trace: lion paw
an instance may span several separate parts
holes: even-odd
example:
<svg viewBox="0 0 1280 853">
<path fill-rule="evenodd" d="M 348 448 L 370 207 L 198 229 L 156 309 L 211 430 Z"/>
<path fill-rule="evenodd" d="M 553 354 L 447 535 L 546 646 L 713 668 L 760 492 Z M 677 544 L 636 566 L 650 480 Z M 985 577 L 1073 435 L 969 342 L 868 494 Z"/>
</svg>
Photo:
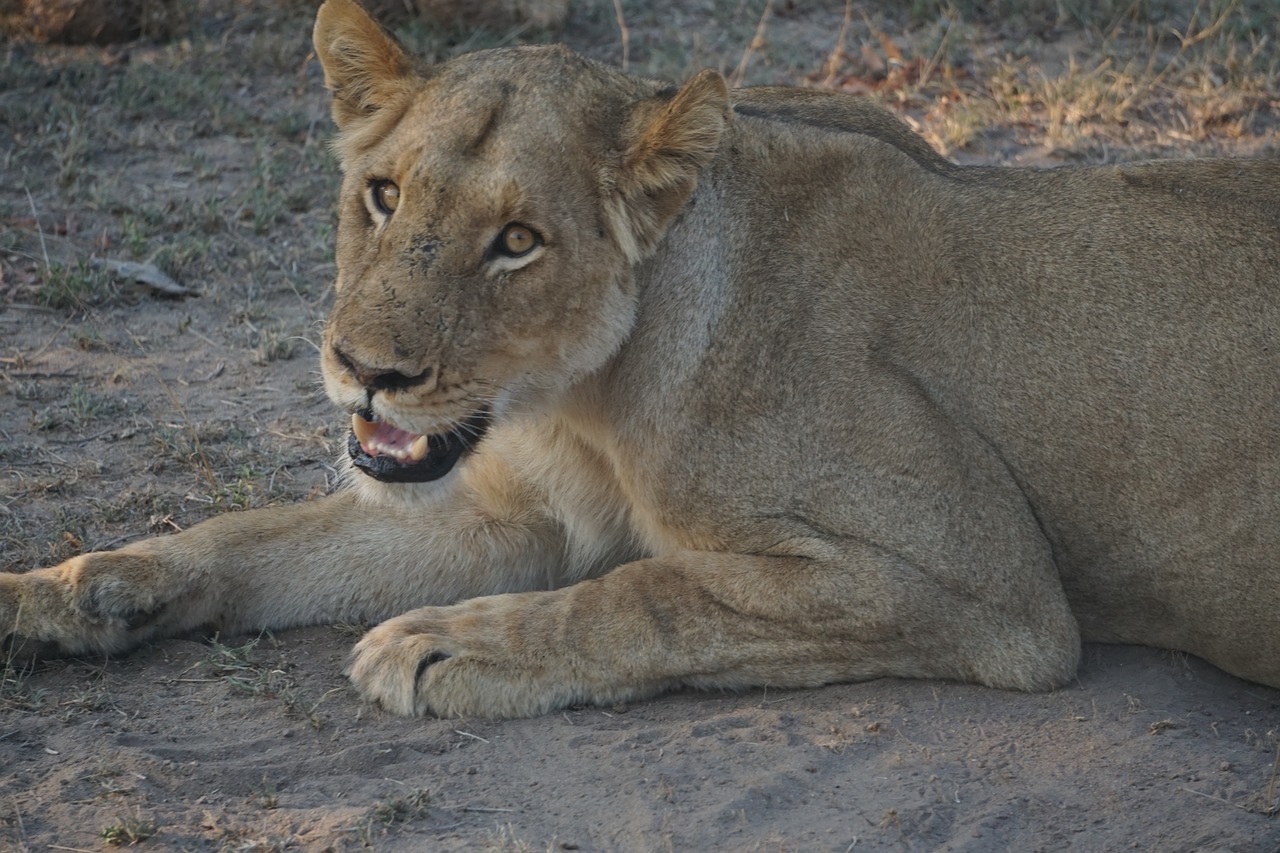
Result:
<svg viewBox="0 0 1280 853">
<path fill-rule="evenodd" d="M 115 652 L 136 644 L 160 608 L 152 590 L 128 574 L 139 561 L 128 557 L 121 559 L 113 553 L 96 553 L 73 558 L 57 566 L 18 574 L 0 573 L 0 636 L 7 648 L 23 656 L 43 656 L 50 653 Z"/>
<path fill-rule="evenodd" d="M 515 637 L 523 620 L 517 615 L 521 607 L 513 600 L 496 605 L 496 599 L 518 600 L 523 596 L 502 596 L 441 608 L 426 608 L 392 619 L 372 629 L 355 647 L 348 675 L 364 697 L 397 714 L 500 718 L 535 716 L 576 700 L 563 675 L 557 678 L 556 655 L 545 648 L 539 652 L 523 646 Z"/>
<path fill-rule="evenodd" d="M 438 638 L 431 634 L 417 632 L 402 624 L 404 616 L 375 626 L 356 646 L 347 674 L 363 696 L 397 714 L 409 716 L 422 714 L 428 711 L 418 689 L 419 677 L 426 669 L 442 660 L 445 654 L 436 648 Z"/>
<path fill-rule="evenodd" d="M 41 579 L 34 574 L 1 573 L 0 578 L 0 652 L 6 660 L 28 662 L 35 659 L 56 654 L 60 647 L 56 637 L 48 630 L 39 614 L 40 604 Z"/>
<path fill-rule="evenodd" d="M 7 650 L 14 645 L 17 638 L 19 605 L 18 588 L 18 579 L 20 575 L 9 573 L 0 573 L 0 651 Z"/>
</svg>

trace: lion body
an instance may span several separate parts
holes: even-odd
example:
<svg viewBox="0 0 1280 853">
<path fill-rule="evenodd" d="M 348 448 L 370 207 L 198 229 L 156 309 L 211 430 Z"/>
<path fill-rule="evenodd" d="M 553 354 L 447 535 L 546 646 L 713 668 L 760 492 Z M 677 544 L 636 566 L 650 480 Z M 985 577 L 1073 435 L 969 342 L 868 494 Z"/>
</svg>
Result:
<svg viewBox="0 0 1280 853">
<path fill-rule="evenodd" d="M 354 470 L 355 487 L 315 503 L 223 516 L 178 535 L 0 580 L 0 612 L 16 633 L 74 649 L 110 649 L 210 624 L 234 631 L 342 619 L 385 620 L 358 645 L 350 674 L 364 694 L 402 713 L 529 715 L 579 701 L 612 702 L 680 686 L 803 686 L 889 675 L 949 678 L 1020 690 L 1048 690 L 1074 676 L 1082 639 L 1183 649 L 1252 681 L 1280 685 L 1280 161 L 1187 161 L 1042 171 L 956 167 L 878 107 L 843 96 L 775 89 L 727 92 L 719 75 L 703 73 L 677 92 L 610 71 L 555 48 L 518 48 L 471 55 L 422 73 L 348 0 L 329 0 L 317 20 L 316 43 L 334 98 L 344 169 L 336 302 L 326 331 L 323 367 L 330 396 L 393 438 L 435 435 L 482 411 L 485 434 L 454 470 L 431 482 L 385 482 Z M 510 253 L 492 240 L 513 222 L 533 233 L 533 248 Z M 394 208 L 376 201 L 392 182 Z"/>
</svg>

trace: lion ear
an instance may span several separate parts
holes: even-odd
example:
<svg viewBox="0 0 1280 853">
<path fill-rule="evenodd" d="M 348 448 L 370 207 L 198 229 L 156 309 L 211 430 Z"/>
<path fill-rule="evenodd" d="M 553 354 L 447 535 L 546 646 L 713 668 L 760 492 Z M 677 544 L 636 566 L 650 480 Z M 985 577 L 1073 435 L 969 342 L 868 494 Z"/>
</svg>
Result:
<svg viewBox="0 0 1280 853">
<path fill-rule="evenodd" d="M 623 248 L 634 263 L 647 254 L 662 236 L 669 221 L 682 207 L 694 189 L 699 171 L 712 160 L 719 148 L 729 117 L 728 88 L 722 74 L 707 68 L 695 76 L 672 96 L 659 96 L 641 101 L 633 107 L 624 130 L 622 167 L 615 184 L 622 222 Z"/>
<path fill-rule="evenodd" d="M 326 0 L 318 10 L 313 33 L 314 48 L 324 71 L 325 85 L 333 92 L 333 118 L 340 129 L 346 129 L 351 123 L 367 117 L 412 89 L 416 79 L 413 60 L 396 39 L 371 17 L 356 0 Z"/>
</svg>

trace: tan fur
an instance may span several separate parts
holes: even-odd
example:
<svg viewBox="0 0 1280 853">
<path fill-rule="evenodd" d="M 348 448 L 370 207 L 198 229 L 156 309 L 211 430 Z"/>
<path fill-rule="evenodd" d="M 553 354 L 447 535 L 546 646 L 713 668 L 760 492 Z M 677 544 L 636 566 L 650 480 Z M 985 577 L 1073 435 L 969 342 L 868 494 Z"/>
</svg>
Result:
<svg viewBox="0 0 1280 853">
<path fill-rule="evenodd" d="M 476 451 L 436 483 L 386 484 L 353 470 L 351 488 L 318 502 L 224 516 L 181 533 L 0 580 L 0 630 L 74 651 L 123 649 L 144 639 L 212 626 L 235 632 L 335 620 L 385 620 L 357 645 L 350 675 L 363 694 L 400 713 L 527 716 L 572 703 L 629 700 L 674 687 L 804 686 L 889 675 L 948 678 L 1019 690 L 1048 690 L 1073 677 L 1082 639 L 1185 649 L 1243 677 L 1280 687 L 1280 162 L 1204 161 L 1041 171 L 955 167 L 876 107 L 843 96 L 770 89 L 728 93 L 719 75 L 705 71 L 678 91 L 598 66 L 555 47 L 514 48 L 474 54 L 422 71 L 350 0 L 328 0 L 319 12 L 314 40 L 333 94 L 344 171 L 336 300 L 325 335 L 323 374 L 333 400 L 421 434 L 444 431 L 488 405 L 494 423 Z M 519 259 L 493 253 L 494 238 L 511 221 L 536 229 L 544 242 Z M 369 200 L 377 180 L 399 185 L 398 207 L 386 216 Z M 370 391 L 375 375 L 403 380 Z"/>
</svg>

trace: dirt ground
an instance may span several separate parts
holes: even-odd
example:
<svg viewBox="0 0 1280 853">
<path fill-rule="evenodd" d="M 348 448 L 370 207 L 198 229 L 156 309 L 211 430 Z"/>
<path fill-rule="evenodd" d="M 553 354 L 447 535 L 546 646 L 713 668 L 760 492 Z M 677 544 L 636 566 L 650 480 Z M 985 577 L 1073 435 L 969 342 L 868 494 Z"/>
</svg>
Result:
<svg viewBox="0 0 1280 853">
<path fill-rule="evenodd" d="M 885 850 L 1280 851 L 1280 692 L 1240 681 L 1184 654 L 1090 645 L 1076 684 L 1032 697 L 943 682 L 884 680 L 812 691 L 680 694 L 625 707 L 586 708 L 515 722 L 399 720 L 357 700 L 340 673 L 359 627 L 322 626 L 261 637 L 193 638 L 160 642 L 121 659 L 50 660 L 28 670 L 0 660 L 0 850 L 97 850 L 128 843 L 155 850 Z M 52 47 L 13 39 L 0 46 L 0 570 L 17 571 L 187 527 L 215 513 L 312 498 L 331 490 L 343 428 L 318 389 L 314 348 L 329 299 L 337 171 L 329 152 L 327 103 L 308 43 L 313 4 L 299 0 L 200 0 L 164 31 L 173 37 L 106 47 Z M 1280 79 L 1274 57 L 1280 14 L 1274 2 L 914 4 L 724 0 L 623 2 L 621 23 L 611 2 L 578 0 L 563 33 L 458 33 L 408 21 L 400 35 L 427 58 L 510 41 L 560 39 L 600 60 L 623 62 L 633 70 L 679 79 L 708 64 L 750 83 L 818 84 L 877 96 L 958 161 L 1052 165 L 1154 156 L 1277 155 Z"/>
</svg>

